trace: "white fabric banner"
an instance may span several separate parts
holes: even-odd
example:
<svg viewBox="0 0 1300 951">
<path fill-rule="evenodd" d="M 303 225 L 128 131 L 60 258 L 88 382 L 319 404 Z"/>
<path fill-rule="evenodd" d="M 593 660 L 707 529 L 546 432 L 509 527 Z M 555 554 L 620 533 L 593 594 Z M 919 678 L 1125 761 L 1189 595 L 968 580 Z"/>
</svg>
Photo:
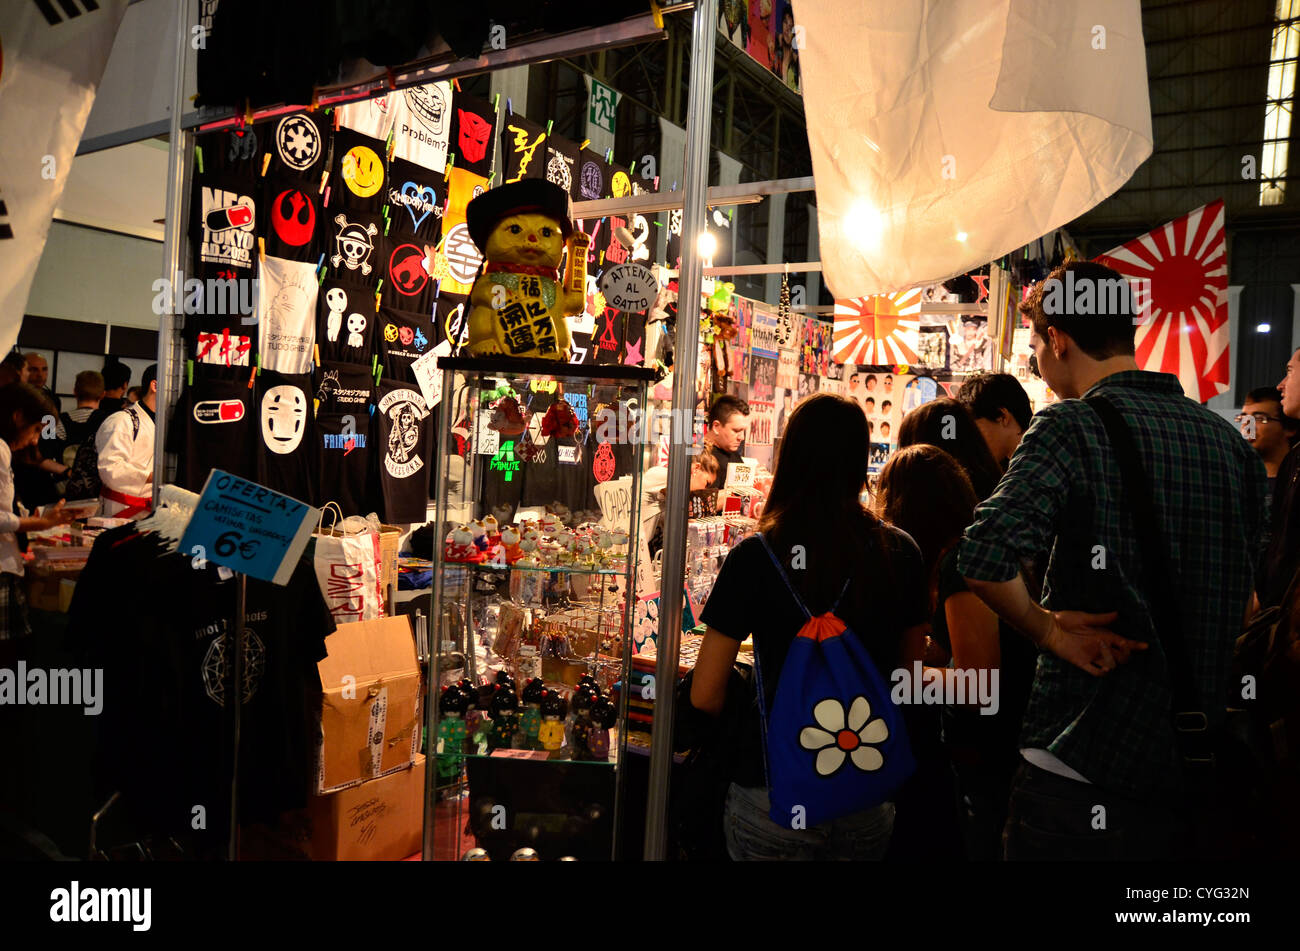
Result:
<svg viewBox="0 0 1300 951">
<path fill-rule="evenodd" d="M 310 373 L 315 341 L 315 320 L 319 288 L 315 263 L 290 261 L 267 255 L 262 262 L 257 310 L 259 337 L 259 355 L 262 368 L 288 374 Z"/>
<path fill-rule="evenodd" d="M 797 0 L 795 14 L 804 41 L 801 56 L 807 125 L 815 178 L 824 277 L 836 298 L 869 296 L 942 281 L 994 259 L 1078 217 L 1120 188 L 1152 151 L 1151 119 L 1139 0 L 1092 0 L 1085 4 L 1016 0 L 895 0 L 887 5 L 849 0 Z"/>
<path fill-rule="evenodd" d="M 59 3 L 7 2 L 0 5 L 0 260 L 0 355 L 9 351 L 17 340 L 33 279 L 87 119 L 115 37 L 128 5 L 127 0 L 100 0 L 97 7 L 82 0 Z"/>
</svg>

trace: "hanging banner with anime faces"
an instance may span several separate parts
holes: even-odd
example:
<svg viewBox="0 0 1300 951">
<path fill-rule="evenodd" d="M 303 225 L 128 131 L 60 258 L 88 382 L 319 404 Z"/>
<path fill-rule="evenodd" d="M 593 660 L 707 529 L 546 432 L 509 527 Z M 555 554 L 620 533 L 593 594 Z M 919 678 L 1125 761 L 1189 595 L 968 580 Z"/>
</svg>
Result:
<svg viewBox="0 0 1300 951">
<path fill-rule="evenodd" d="M 408 88 L 390 95 L 395 104 L 393 112 L 394 157 L 412 162 L 436 172 L 442 172 L 445 168 L 452 123 L 452 90 L 449 82 L 438 82 Z"/>
<path fill-rule="evenodd" d="M 262 396 L 260 408 L 261 431 L 264 445 L 274 454 L 287 455 L 294 452 L 302 444 L 307 422 L 308 408 L 306 392 L 300 387 L 287 384 L 280 384 L 266 389 Z"/>
<path fill-rule="evenodd" d="M 311 394 L 311 377 L 304 375 L 287 375 L 265 370 L 257 376 L 257 425 L 260 436 L 258 454 L 257 478 L 261 484 L 299 499 L 308 500 L 315 498 L 318 465 L 317 440 Z"/>
<path fill-rule="evenodd" d="M 432 429 L 429 410 L 420 391 L 407 384 L 386 380 L 381 382 L 381 396 L 376 414 L 378 442 L 377 448 L 382 457 L 380 476 L 386 522 L 399 524 L 421 522 L 427 519 L 429 468 L 425 463 Z"/>
<path fill-rule="evenodd" d="M 368 288 L 344 282 L 326 280 L 321 287 L 317 305 L 316 343 L 323 362 L 370 363 L 374 350 L 374 327 L 375 323 L 374 292 Z"/>
<path fill-rule="evenodd" d="M 306 373 L 310 371 L 315 340 L 316 309 L 319 286 L 314 263 L 296 262 L 268 256 L 262 263 L 257 312 L 258 322 L 258 348 L 262 368 L 284 373 Z"/>
</svg>

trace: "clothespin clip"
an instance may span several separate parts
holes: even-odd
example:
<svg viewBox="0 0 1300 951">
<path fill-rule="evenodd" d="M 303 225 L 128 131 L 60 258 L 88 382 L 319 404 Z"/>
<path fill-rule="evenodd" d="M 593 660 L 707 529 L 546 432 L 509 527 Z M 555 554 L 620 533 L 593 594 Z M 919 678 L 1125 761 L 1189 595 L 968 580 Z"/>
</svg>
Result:
<svg viewBox="0 0 1300 951">
<path fill-rule="evenodd" d="M 605 252 L 606 251 L 602 250 L 599 255 L 599 262 L 602 267 L 604 263 L 605 257 Z"/>
<path fill-rule="evenodd" d="M 376 373 L 378 369 L 378 357 L 377 353 L 372 356 L 372 374 Z"/>
<path fill-rule="evenodd" d="M 674 180 L 671 190 L 675 192 L 677 189 L 677 184 L 678 184 L 676 180 Z"/>
<path fill-rule="evenodd" d="M 386 221 L 384 231 L 385 238 L 388 236 L 391 225 L 391 219 L 388 219 L 386 214 L 385 216 Z"/>
<path fill-rule="evenodd" d="M 319 348 L 319 344 L 314 342 L 313 346 L 314 364 L 320 367 L 321 363 Z"/>
<path fill-rule="evenodd" d="M 341 124 L 341 111 L 336 109 L 333 113 L 333 127 L 336 132 L 339 129 Z"/>
<path fill-rule="evenodd" d="M 553 123 L 553 119 L 548 119 L 546 130 L 547 135 L 550 136 L 552 131 Z"/>
<path fill-rule="evenodd" d="M 187 367 L 186 371 L 187 377 L 187 385 L 193 386 L 193 379 L 194 361 L 190 358 L 187 362 Z"/>
<path fill-rule="evenodd" d="M 588 138 L 583 141 L 580 147 L 580 150 L 586 150 L 590 144 L 591 140 Z"/>
<path fill-rule="evenodd" d="M 378 365 L 376 369 L 375 380 L 375 385 L 379 386 L 383 373 L 383 367 Z"/>
<path fill-rule="evenodd" d="M 389 159 L 391 159 L 394 153 L 395 147 L 395 129 L 390 129 L 387 139 L 386 148 L 386 152 Z"/>
<path fill-rule="evenodd" d="M 382 290 L 383 280 L 380 278 L 375 294 L 375 308 L 376 314 L 380 309 L 380 305 Z"/>
<path fill-rule="evenodd" d="M 203 151 L 201 146 L 196 145 L 195 147 L 196 163 L 200 174 L 204 173 Z"/>
<path fill-rule="evenodd" d="M 455 152 L 448 152 L 444 173 L 444 181 L 448 180 L 455 163 Z"/>
<path fill-rule="evenodd" d="M 396 88 L 395 71 L 391 66 L 386 68 L 387 85 L 389 90 L 395 90 Z"/>
<path fill-rule="evenodd" d="M 318 190 L 318 195 L 324 194 L 329 174 L 329 170 L 327 169 L 322 172 L 320 184 Z"/>
<path fill-rule="evenodd" d="M 507 106 L 508 116 L 513 116 L 512 99 L 509 97 L 507 97 Z"/>
<path fill-rule="evenodd" d="M 323 202 L 323 207 L 328 207 L 330 202 L 330 198 L 332 190 L 332 187 L 327 187 L 325 191 Z"/>
<path fill-rule="evenodd" d="M 254 122 L 254 113 L 250 103 L 247 99 L 246 101 L 245 126 L 251 126 Z"/>
<path fill-rule="evenodd" d="M 258 237 L 259 261 L 265 262 L 265 237 Z"/>
<path fill-rule="evenodd" d="M 658 191 L 660 184 L 660 176 L 656 175 L 653 181 L 653 186 L 656 191 Z"/>
<path fill-rule="evenodd" d="M 259 368 L 255 365 L 251 370 L 249 379 L 247 385 L 247 389 L 252 389 L 254 386 L 255 379 Z"/>
<path fill-rule="evenodd" d="M 654 0 L 650 0 L 651 11 L 655 24 L 656 28 L 661 30 L 665 27 L 662 9 L 658 3 Z"/>
<path fill-rule="evenodd" d="M 460 84 L 458 78 L 453 78 L 452 83 L 453 87 L 457 93 L 461 92 Z"/>
<path fill-rule="evenodd" d="M 487 181 L 487 187 L 491 188 L 496 173 L 494 169 L 490 174 Z"/>
<path fill-rule="evenodd" d="M 494 113 L 499 111 L 499 101 L 501 96 L 500 91 L 494 95 L 493 104 L 493 109 Z"/>
<path fill-rule="evenodd" d="M 317 271 L 322 272 L 322 274 L 324 269 L 323 267 L 325 259 L 325 254 L 326 253 L 322 252 L 319 257 L 317 267 Z"/>
<path fill-rule="evenodd" d="M 261 176 L 265 177 L 268 169 L 271 157 L 270 153 L 268 151 L 264 156 L 261 169 Z"/>
<path fill-rule="evenodd" d="M 629 168 L 629 177 L 632 177 L 634 175 L 637 163 L 635 159 L 631 164 Z"/>
<path fill-rule="evenodd" d="M 608 163 L 612 163 L 612 148 L 608 148 L 606 152 L 605 157 L 605 161 Z"/>
</svg>

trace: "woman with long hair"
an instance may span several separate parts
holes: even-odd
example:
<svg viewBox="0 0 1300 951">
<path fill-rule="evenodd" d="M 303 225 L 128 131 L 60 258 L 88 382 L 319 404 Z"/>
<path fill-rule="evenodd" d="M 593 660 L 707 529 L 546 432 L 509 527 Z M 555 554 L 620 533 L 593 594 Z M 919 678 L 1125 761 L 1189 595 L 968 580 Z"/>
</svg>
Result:
<svg viewBox="0 0 1300 951">
<path fill-rule="evenodd" d="M 898 443 L 900 449 L 917 444 L 925 444 L 937 447 L 947 453 L 959 463 L 965 471 L 976 494 L 977 501 L 982 501 L 991 495 L 1002 475 L 1001 469 L 993 458 L 973 416 L 965 405 L 954 399 L 945 397 L 925 403 L 904 416 L 899 428 Z"/>
<path fill-rule="evenodd" d="M 982 600 L 968 590 L 956 567 L 955 547 L 973 518 L 978 499 L 964 468 L 949 453 L 923 442 L 896 451 L 881 472 L 876 502 L 878 512 L 889 522 L 909 533 L 922 550 L 928 591 L 934 604 L 932 636 L 943 655 L 951 656 L 951 667 L 926 669 L 924 676 L 946 681 L 945 697 L 962 697 L 967 702 L 943 707 L 941 717 L 914 717 L 908 728 L 921 765 L 912 787 L 905 790 L 898 806 L 899 840 L 917 839 L 912 848 L 932 854 L 952 847 L 952 776 L 955 772 L 961 806 L 959 813 L 967 858 L 993 861 L 1001 856 L 1001 839 L 1012 777 L 1019 759 L 1017 739 L 1032 682 L 1037 650 L 1000 620 Z M 986 691 L 970 690 L 982 681 Z"/>
<path fill-rule="evenodd" d="M 920 553 L 910 538 L 878 520 L 859 500 L 867 475 L 867 421 L 858 403 L 840 396 L 816 393 L 797 405 L 789 418 L 771 489 L 759 526 L 798 594 L 814 616 L 832 609 L 858 635 L 882 676 L 920 656 L 929 612 Z M 692 677 L 690 700 L 694 708 L 715 715 L 724 708 L 728 681 L 741 642 L 752 636 L 767 695 L 759 700 L 770 709 L 787 651 L 805 619 L 757 536 L 742 541 L 727 557 L 701 616 L 707 630 Z M 758 710 L 752 707 L 738 742 L 743 750 L 727 796 L 724 819 L 728 851 L 733 859 L 879 859 L 888 847 L 895 808 L 888 802 L 807 830 L 791 829 L 772 821 L 764 775 Z"/>
<path fill-rule="evenodd" d="M 47 529 L 71 521 L 71 516 L 64 514 L 62 500 L 48 509 L 45 516 L 20 516 L 14 509 L 14 477 L 12 467 L 12 454 L 36 445 L 47 416 L 53 419 L 54 407 L 38 390 L 24 383 L 14 382 L 0 386 L 0 641 L 20 639 L 31 633 L 23 584 L 24 564 L 15 533 Z"/>
</svg>

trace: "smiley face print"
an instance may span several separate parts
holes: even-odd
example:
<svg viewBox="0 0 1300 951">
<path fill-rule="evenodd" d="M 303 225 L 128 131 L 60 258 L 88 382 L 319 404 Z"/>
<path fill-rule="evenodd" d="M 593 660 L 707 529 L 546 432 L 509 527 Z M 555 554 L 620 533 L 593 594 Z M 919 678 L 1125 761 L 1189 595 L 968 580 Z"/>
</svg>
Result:
<svg viewBox="0 0 1300 951">
<path fill-rule="evenodd" d="M 342 176 L 349 190 L 359 197 L 367 198 L 376 194 L 382 186 L 384 178 L 383 164 L 375 151 L 368 147 L 359 145 L 351 148 L 343 157 L 341 166 Z"/>
</svg>

